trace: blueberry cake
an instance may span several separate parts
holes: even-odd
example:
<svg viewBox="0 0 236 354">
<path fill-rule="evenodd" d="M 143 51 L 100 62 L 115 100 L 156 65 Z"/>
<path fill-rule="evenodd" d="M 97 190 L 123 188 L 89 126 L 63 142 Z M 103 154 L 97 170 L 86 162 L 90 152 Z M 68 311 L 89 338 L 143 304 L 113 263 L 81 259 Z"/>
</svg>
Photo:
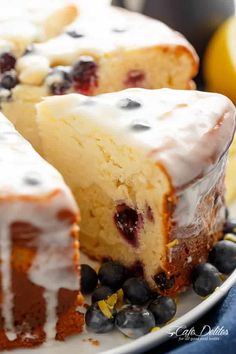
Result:
<svg viewBox="0 0 236 354">
<path fill-rule="evenodd" d="M 198 61 L 196 53 L 189 43 L 179 34 L 160 22 L 141 15 L 109 7 L 104 7 L 102 12 L 90 13 L 80 17 L 61 35 L 43 43 L 35 44 L 27 54 L 23 56 L 13 65 L 9 65 L 8 75 L 15 69 L 12 73 L 13 77 L 8 79 L 6 84 L 1 84 L 0 99 L 3 112 L 15 125 L 18 130 L 31 142 L 36 149 L 40 151 L 40 141 L 36 131 L 35 114 L 35 104 L 39 102 L 41 98 L 50 95 L 61 95 L 74 92 L 90 95 L 116 91 L 131 87 L 157 88 L 166 87 L 185 89 L 192 87 L 192 79 L 198 71 Z M 6 73 L 2 69 L 3 80 Z"/>
<path fill-rule="evenodd" d="M 71 193 L 59 173 L 36 153 L 28 142 L 23 139 L 15 130 L 12 125 L 4 116 L 0 114 L 0 269 L 0 351 L 21 347 L 33 347 L 51 339 L 64 340 L 67 336 L 80 332 L 83 326 L 83 316 L 75 310 L 82 300 L 79 290 L 79 269 L 78 222 L 79 212 Z"/>
<path fill-rule="evenodd" d="M 194 91 L 174 90 L 168 89 L 150 90 L 137 88 L 91 97 L 75 94 L 47 98 L 38 105 L 38 124 L 45 158 L 60 171 L 71 188 L 80 206 L 82 215 L 81 232 L 81 247 L 88 255 L 99 260 L 109 259 L 121 262 L 125 266 L 142 273 L 152 288 L 164 294 L 175 294 L 190 283 L 190 272 L 195 265 L 205 261 L 212 246 L 221 237 L 225 220 L 224 185 L 225 170 L 229 147 L 235 131 L 235 109 L 230 100 L 221 95 Z"/>
<path fill-rule="evenodd" d="M 34 42 L 41 42 L 53 37 L 62 32 L 63 28 L 71 23 L 76 17 L 78 13 L 77 6 L 72 1 L 60 0 L 52 0 L 48 1 L 44 0 L 0 0 L 0 5 L 1 9 L 0 16 L 0 53 L 12 51 L 16 55 L 20 55 L 25 52 L 26 48 Z"/>
</svg>

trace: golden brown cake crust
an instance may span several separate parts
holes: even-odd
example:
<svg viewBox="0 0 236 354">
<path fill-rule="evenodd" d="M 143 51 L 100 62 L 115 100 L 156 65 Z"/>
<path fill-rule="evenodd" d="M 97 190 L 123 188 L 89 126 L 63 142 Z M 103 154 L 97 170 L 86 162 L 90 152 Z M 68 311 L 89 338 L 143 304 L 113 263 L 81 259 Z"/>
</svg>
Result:
<svg viewBox="0 0 236 354">
<path fill-rule="evenodd" d="M 224 176 L 222 176 L 211 192 L 202 199 L 199 205 L 197 218 L 202 216 L 204 225 L 200 233 L 197 233 L 194 225 L 184 228 L 179 227 L 171 221 L 175 208 L 175 201 L 168 197 L 166 198 L 165 205 L 166 214 L 169 215 L 166 225 L 166 245 L 170 245 L 173 244 L 171 258 L 171 263 L 169 259 L 169 252 L 171 247 L 166 246 L 166 258 L 163 266 L 163 270 L 166 274 L 169 280 L 173 275 L 175 279 L 174 286 L 169 289 L 163 290 L 157 289 L 164 295 L 174 295 L 191 284 L 191 274 L 192 270 L 196 265 L 207 261 L 209 252 L 215 243 L 222 238 L 223 234 L 224 219 L 219 219 L 215 224 L 214 229 L 210 229 L 211 221 L 217 217 L 218 209 L 224 205 L 224 200 L 223 196 L 225 187 L 224 184 Z"/>
</svg>

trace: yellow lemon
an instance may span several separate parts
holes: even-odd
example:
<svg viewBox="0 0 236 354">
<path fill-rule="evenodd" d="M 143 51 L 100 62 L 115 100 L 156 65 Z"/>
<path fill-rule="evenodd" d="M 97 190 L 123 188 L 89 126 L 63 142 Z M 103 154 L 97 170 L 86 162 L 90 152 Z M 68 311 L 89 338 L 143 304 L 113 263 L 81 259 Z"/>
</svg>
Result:
<svg viewBox="0 0 236 354">
<path fill-rule="evenodd" d="M 230 18 L 220 26 L 211 39 L 207 48 L 203 61 L 203 74 L 206 82 L 207 90 L 224 94 L 227 96 L 236 104 L 236 16 Z M 235 137 L 230 149 L 229 158 L 226 176 L 226 186 L 227 188 L 226 201 L 230 203 L 236 200 L 236 185 L 235 181 L 236 169 L 236 137 Z"/>
<path fill-rule="evenodd" d="M 203 62 L 203 72 L 207 87 L 208 91 L 218 92 L 224 94 L 230 98 L 236 104 L 236 16 L 230 18 L 220 26 L 211 39 L 207 48 Z"/>
</svg>

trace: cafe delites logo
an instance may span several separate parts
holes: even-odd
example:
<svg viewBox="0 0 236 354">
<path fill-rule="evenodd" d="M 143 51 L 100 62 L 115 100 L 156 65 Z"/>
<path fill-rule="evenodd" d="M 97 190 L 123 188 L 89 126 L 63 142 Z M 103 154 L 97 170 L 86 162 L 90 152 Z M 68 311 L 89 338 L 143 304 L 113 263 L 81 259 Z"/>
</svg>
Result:
<svg viewBox="0 0 236 354">
<path fill-rule="evenodd" d="M 180 326 L 175 326 L 171 327 L 168 330 L 168 336 L 174 338 L 178 338 L 179 341 L 186 341 L 207 340 L 220 340 L 221 338 L 229 335 L 229 330 L 223 326 L 217 326 L 213 328 L 212 327 L 208 325 L 204 325 L 200 328 L 195 329 L 195 327 L 188 328 L 186 325 L 178 325 Z"/>
</svg>

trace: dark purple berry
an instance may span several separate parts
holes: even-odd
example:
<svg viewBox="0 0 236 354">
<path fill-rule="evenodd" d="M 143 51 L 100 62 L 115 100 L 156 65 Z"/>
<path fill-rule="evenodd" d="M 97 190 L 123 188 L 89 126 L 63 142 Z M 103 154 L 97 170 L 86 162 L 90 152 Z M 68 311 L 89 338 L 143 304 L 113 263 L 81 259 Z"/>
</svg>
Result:
<svg viewBox="0 0 236 354">
<path fill-rule="evenodd" d="M 142 228 L 143 224 L 143 219 L 142 215 L 137 212 L 138 211 L 129 207 L 125 204 L 121 204 L 117 206 L 117 210 L 114 216 L 114 221 L 117 228 L 122 235 L 125 239 L 128 242 L 134 247 L 138 247 L 138 233 L 141 228 Z"/>
<path fill-rule="evenodd" d="M 16 60 L 16 59 L 12 54 L 8 53 L 4 53 L 0 55 L 0 72 L 3 73 L 7 71 L 9 71 L 15 68 Z"/>
<path fill-rule="evenodd" d="M 233 242 L 228 240 L 222 240 L 215 244 L 215 245 L 209 255 L 209 262 L 213 264 L 220 272 L 225 274 L 229 274 L 235 270 L 236 266 L 236 243 Z"/>
<path fill-rule="evenodd" d="M 148 285 L 143 279 L 134 277 L 129 279 L 125 281 L 122 288 L 124 293 L 124 296 L 131 304 L 136 305 L 142 305 L 146 303 L 151 297 L 151 291 Z"/>
<path fill-rule="evenodd" d="M 221 285 L 221 280 L 219 271 L 212 265 L 209 263 L 204 263 L 206 264 L 201 264 L 195 267 L 192 273 L 192 278 L 193 288 L 196 293 L 200 296 L 204 297 L 209 295 L 214 292 L 214 291 L 217 287 Z"/>
<path fill-rule="evenodd" d="M 174 286 L 175 282 L 175 279 L 173 275 L 172 276 L 168 278 L 165 272 L 160 272 L 154 276 L 154 280 L 157 286 L 160 291 L 164 291 L 170 289 Z"/>
<path fill-rule="evenodd" d="M 117 290 L 121 288 L 125 280 L 127 275 L 127 271 L 125 267 L 119 263 L 110 261 L 111 262 L 104 263 L 100 268 L 98 273 L 98 277 L 102 285 L 103 285 L 107 286 L 116 291 Z"/>
<path fill-rule="evenodd" d="M 136 109 L 141 107 L 141 103 L 135 100 L 128 98 L 124 98 L 120 100 L 118 104 L 118 107 L 122 109 L 131 110 Z"/>
<path fill-rule="evenodd" d="M 46 82 L 49 88 L 50 93 L 56 95 L 62 95 L 66 93 L 71 87 L 72 83 L 71 82 L 70 74 L 64 70 L 60 68 L 55 68 L 48 76 L 46 80 Z"/>
<path fill-rule="evenodd" d="M 172 319 L 176 313 L 176 305 L 175 301 L 171 298 L 166 296 L 159 296 L 154 300 L 152 301 L 148 307 L 148 310 L 151 311 L 154 316 L 156 325 L 158 326 L 166 323 Z"/>
<path fill-rule="evenodd" d="M 152 313 L 147 309 L 140 307 L 132 305 L 126 305 L 118 312 L 116 318 L 115 323 L 117 328 L 124 334 L 128 337 L 133 338 L 137 338 L 142 336 L 148 333 L 155 325 L 155 319 Z"/>
<path fill-rule="evenodd" d="M 88 309 L 85 315 L 85 322 L 88 329 L 96 333 L 106 333 L 112 330 L 114 327 L 116 312 L 115 308 L 112 311 L 112 317 L 110 318 L 106 317 L 99 307 L 97 303 L 93 303 Z"/>
<path fill-rule="evenodd" d="M 96 63 L 92 57 L 88 56 L 81 56 L 80 58 L 74 65 L 71 72 L 71 76 L 73 80 L 74 84 L 74 87 L 75 91 L 88 95 L 92 93 L 93 89 L 98 86 L 97 68 L 98 68 Z"/>
<path fill-rule="evenodd" d="M 81 267 L 81 292 L 86 295 L 92 293 L 96 287 L 98 282 L 98 278 L 97 274 L 93 268 L 86 264 L 82 264 Z"/>
<path fill-rule="evenodd" d="M 15 71 L 13 70 L 9 71 L 8 71 L 3 74 L 0 81 L 0 85 L 4 88 L 10 90 L 14 88 L 19 82 Z"/>
<path fill-rule="evenodd" d="M 101 286 L 97 288 L 93 291 L 92 298 L 91 297 L 92 303 L 93 303 L 97 302 L 101 300 L 105 300 L 113 294 L 115 292 L 112 289 L 106 286 Z"/>
<path fill-rule="evenodd" d="M 69 30 L 71 31 L 68 31 L 65 33 L 71 37 L 77 39 L 75 38 L 80 38 L 84 37 L 84 35 L 80 33 L 78 33 L 74 30 Z"/>
</svg>

